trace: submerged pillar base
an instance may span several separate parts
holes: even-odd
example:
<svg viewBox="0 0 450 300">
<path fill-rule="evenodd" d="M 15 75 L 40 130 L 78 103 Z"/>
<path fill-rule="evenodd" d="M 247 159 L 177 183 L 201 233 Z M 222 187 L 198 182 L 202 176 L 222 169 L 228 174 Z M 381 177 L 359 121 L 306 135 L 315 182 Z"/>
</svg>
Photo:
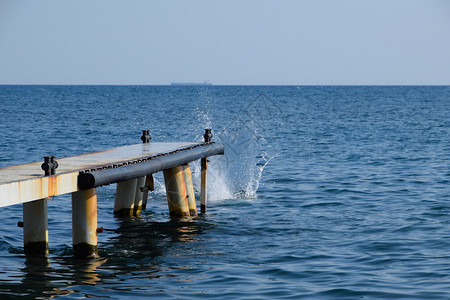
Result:
<svg viewBox="0 0 450 300">
<path fill-rule="evenodd" d="M 75 257 L 84 257 L 82 258 L 97 257 L 98 255 L 98 247 L 97 245 L 93 245 L 86 243 L 78 243 L 80 244 L 73 245 L 73 253 Z"/>
<path fill-rule="evenodd" d="M 132 209 L 123 208 L 115 211 L 114 210 L 114 215 L 117 217 L 132 217 L 134 213 L 134 208 Z"/>
<path fill-rule="evenodd" d="M 25 245 L 24 246 L 24 253 L 28 255 L 44 254 L 48 254 L 49 253 L 48 242 L 43 242 L 45 241 L 41 242 L 30 242 Z"/>
</svg>

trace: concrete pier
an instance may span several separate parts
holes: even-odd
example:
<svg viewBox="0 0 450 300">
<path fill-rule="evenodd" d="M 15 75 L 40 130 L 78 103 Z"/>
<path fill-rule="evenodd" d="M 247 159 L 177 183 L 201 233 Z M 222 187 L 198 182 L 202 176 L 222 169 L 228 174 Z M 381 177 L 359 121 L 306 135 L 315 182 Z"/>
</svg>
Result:
<svg viewBox="0 0 450 300">
<path fill-rule="evenodd" d="M 129 217 L 138 216 L 147 205 L 148 191 L 154 190 L 153 174 L 163 170 L 170 215 L 174 217 L 182 217 L 197 216 L 197 211 L 190 167 L 188 163 L 200 159 L 202 164 L 201 185 L 201 208 L 204 213 L 206 209 L 206 181 L 207 157 L 224 154 L 224 145 L 211 142 L 211 129 L 206 129 L 204 143 L 150 143 L 151 136 L 148 130 L 143 131 L 142 144 L 129 145 L 108 150 L 59 159 L 54 156 L 45 156 L 44 161 L 21 165 L 0 168 L 0 207 L 18 204 L 23 204 L 23 222 L 19 222 L 23 227 L 24 251 L 28 254 L 48 254 L 49 247 L 47 198 L 72 192 L 72 226 L 74 255 L 84 257 L 96 256 L 98 252 L 97 229 L 97 187 L 117 183 L 114 208 L 114 214 L 121 217 Z"/>
</svg>

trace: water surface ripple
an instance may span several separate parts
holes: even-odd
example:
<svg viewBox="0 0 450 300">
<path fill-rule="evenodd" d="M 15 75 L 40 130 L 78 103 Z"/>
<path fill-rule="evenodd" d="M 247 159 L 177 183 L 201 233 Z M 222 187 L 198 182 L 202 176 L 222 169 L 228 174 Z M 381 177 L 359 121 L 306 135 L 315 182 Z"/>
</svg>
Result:
<svg viewBox="0 0 450 300">
<path fill-rule="evenodd" d="M 156 177 L 157 190 L 150 195 L 149 207 L 140 218 L 118 219 L 113 216 L 114 185 L 98 188 L 99 225 L 106 229 L 99 236 L 100 259 L 82 260 L 72 258 L 70 194 L 49 199 L 49 223 L 50 253 L 49 257 L 27 257 L 23 256 L 22 231 L 16 225 L 22 218 L 21 205 L 0 208 L 0 294 L 2 299 L 14 299 L 23 297 L 75 299 L 86 298 L 121 299 L 125 298 L 244 299 L 449 299 L 450 286 L 450 87 L 372 87 L 218 86 L 196 87 L 144 86 L 0 86 L 0 167 L 41 160 L 44 155 L 68 156 L 139 142 L 140 130 L 150 128 L 154 141 L 201 141 L 204 127 L 214 127 L 215 140 L 225 142 L 227 157 L 212 159 L 210 173 L 210 199 L 208 213 L 193 220 L 176 221 L 169 218 L 162 177 Z M 193 166 L 195 185 L 198 190 L 198 164 Z"/>
</svg>

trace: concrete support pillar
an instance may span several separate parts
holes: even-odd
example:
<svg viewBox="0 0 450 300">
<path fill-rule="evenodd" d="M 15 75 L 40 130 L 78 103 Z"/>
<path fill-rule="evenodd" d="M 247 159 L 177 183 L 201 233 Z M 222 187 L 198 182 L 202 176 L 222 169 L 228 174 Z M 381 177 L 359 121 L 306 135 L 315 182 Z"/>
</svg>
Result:
<svg viewBox="0 0 450 300">
<path fill-rule="evenodd" d="M 23 204 L 23 226 L 24 250 L 26 254 L 48 254 L 48 218 L 47 199 L 41 199 L 36 201 L 28 202 Z"/>
<path fill-rule="evenodd" d="M 163 171 L 164 175 L 165 184 L 168 203 L 170 214 L 173 217 L 180 217 L 189 216 L 189 208 L 186 191 L 183 168 L 180 165 Z"/>
<path fill-rule="evenodd" d="M 150 174 L 146 176 L 145 182 L 145 186 L 143 189 L 143 199 L 142 210 L 146 210 L 148 197 L 148 191 L 154 191 L 154 179 L 152 174 Z"/>
<path fill-rule="evenodd" d="M 118 216 L 125 216 L 123 217 L 129 216 L 129 217 L 133 216 L 136 190 L 137 183 L 138 179 L 129 180 L 117 183 L 114 210 L 114 214 Z"/>
<path fill-rule="evenodd" d="M 145 189 L 145 177 L 139 177 L 141 178 L 137 178 L 137 182 L 135 194 L 134 209 L 134 215 L 136 216 L 140 216 L 143 204 L 143 200 Z"/>
<path fill-rule="evenodd" d="M 201 201 L 201 213 L 205 213 L 206 212 L 207 198 L 207 166 L 208 162 L 206 157 L 201 159 L 201 197 L 200 195 Z"/>
<path fill-rule="evenodd" d="M 73 245 L 74 255 L 80 257 L 90 257 L 98 255 L 97 238 L 97 197 L 96 188 L 72 193 L 72 225 Z"/>
<path fill-rule="evenodd" d="M 193 184 L 191 170 L 189 164 L 187 164 L 182 166 L 187 196 L 188 204 L 189 208 L 190 216 L 197 216 L 197 210 L 195 196 Z"/>
</svg>

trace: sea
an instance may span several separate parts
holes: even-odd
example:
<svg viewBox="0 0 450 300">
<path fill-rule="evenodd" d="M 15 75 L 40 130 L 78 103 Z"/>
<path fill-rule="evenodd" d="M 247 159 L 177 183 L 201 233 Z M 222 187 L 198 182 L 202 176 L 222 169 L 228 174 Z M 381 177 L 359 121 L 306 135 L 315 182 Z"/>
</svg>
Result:
<svg viewBox="0 0 450 300">
<path fill-rule="evenodd" d="M 85 298 L 120 299 L 450 299 L 450 86 L 23 86 L 0 86 L 0 167 L 43 161 L 43 156 L 54 155 L 58 158 L 140 143 L 141 130 L 150 130 L 153 142 L 202 142 L 205 128 L 212 128 L 214 141 L 225 144 L 225 155 L 211 157 L 208 172 L 208 195 L 207 212 L 191 219 L 181 220 L 170 219 L 162 174 L 155 174 L 155 191 L 150 192 L 147 209 L 139 218 L 116 218 L 113 213 L 115 184 L 98 188 L 98 225 L 105 229 L 98 235 L 99 257 L 94 259 L 75 259 L 72 254 L 71 194 L 48 198 L 49 256 L 24 256 L 23 251 L 23 233 L 16 223 L 23 221 L 21 204 L 0 208 L 0 299 L 81 299 Z M 199 205 L 200 163 L 191 163 L 197 199 Z"/>
</svg>

